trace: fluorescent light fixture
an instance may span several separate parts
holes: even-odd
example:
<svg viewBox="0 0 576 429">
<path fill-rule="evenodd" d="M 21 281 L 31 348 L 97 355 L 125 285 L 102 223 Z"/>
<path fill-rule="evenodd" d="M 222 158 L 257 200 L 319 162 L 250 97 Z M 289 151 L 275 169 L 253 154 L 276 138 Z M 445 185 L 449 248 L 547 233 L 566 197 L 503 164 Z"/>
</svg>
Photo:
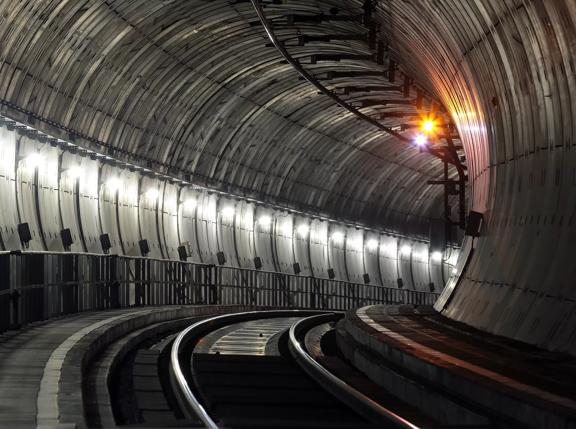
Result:
<svg viewBox="0 0 576 429">
<path fill-rule="evenodd" d="M 145 194 L 146 198 L 150 200 L 151 201 L 156 201 L 159 196 L 159 192 L 156 188 L 152 188 L 148 190 L 147 190 Z"/>
<path fill-rule="evenodd" d="M 80 178 L 84 173 L 84 171 L 82 167 L 78 165 L 70 167 L 67 171 L 67 173 L 70 177 L 75 178 Z"/>
<path fill-rule="evenodd" d="M 228 218 L 233 218 L 235 214 L 235 208 L 232 206 L 227 206 L 223 208 L 221 212 L 223 217 Z"/>
<path fill-rule="evenodd" d="M 422 134 L 418 134 L 415 138 L 414 141 L 417 146 L 421 147 L 426 145 L 428 140 L 426 136 Z"/>
<path fill-rule="evenodd" d="M 419 260 L 423 262 L 427 262 L 428 260 L 428 251 L 426 250 L 422 250 L 422 251 L 417 254 L 416 253 L 416 258 Z"/>
<path fill-rule="evenodd" d="M 39 153 L 32 153 L 25 158 L 25 162 L 27 166 L 31 168 L 35 168 L 39 166 L 42 162 L 43 160 L 43 156 Z"/>
<path fill-rule="evenodd" d="M 332 242 L 336 244 L 340 244 L 342 243 L 344 239 L 344 235 L 343 233 L 339 231 L 336 231 L 332 233 L 331 238 Z"/>
<path fill-rule="evenodd" d="M 253 232 L 255 224 L 254 226 L 255 221 L 253 216 L 249 216 L 248 214 L 244 214 L 244 216 L 242 216 L 241 222 L 245 230 Z"/>
<path fill-rule="evenodd" d="M 441 262 L 442 260 L 442 253 L 438 251 L 434 251 L 431 255 L 431 259 L 435 262 Z"/>
<path fill-rule="evenodd" d="M 374 239 L 371 239 L 367 241 L 366 246 L 369 249 L 367 250 L 373 251 L 377 249 L 378 247 L 378 241 Z"/>
<path fill-rule="evenodd" d="M 403 245 L 400 250 L 401 254 L 405 256 L 409 256 L 410 255 L 412 250 L 410 245 Z"/>
<path fill-rule="evenodd" d="M 303 238 L 305 238 L 308 234 L 310 230 L 309 226 L 305 224 L 302 224 L 297 227 L 297 231 L 299 235 Z"/>
<path fill-rule="evenodd" d="M 293 227 L 292 222 L 288 221 L 284 222 L 281 229 L 283 234 L 286 236 L 292 236 L 293 232 Z"/>
<path fill-rule="evenodd" d="M 258 222 L 261 226 L 268 227 L 269 227 L 272 221 L 272 220 L 271 216 L 267 215 L 261 215 L 258 220 Z"/>
<path fill-rule="evenodd" d="M 390 243 L 388 244 L 382 244 L 380 247 L 380 252 L 385 255 L 391 257 L 395 257 L 396 255 L 396 247 L 394 244 Z"/>
<path fill-rule="evenodd" d="M 106 182 L 106 186 L 110 191 L 114 192 L 118 190 L 122 185 L 122 181 L 120 179 L 116 177 L 112 177 Z"/>
<path fill-rule="evenodd" d="M 189 198 L 183 202 L 184 207 L 187 209 L 191 210 L 197 207 L 197 200 L 194 198 Z"/>
<path fill-rule="evenodd" d="M 358 251 L 362 251 L 363 247 L 363 241 L 361 237 L 358 238 L 349 240 L 348 239 L 347 247 L 350 249 Z"/>
</svg>

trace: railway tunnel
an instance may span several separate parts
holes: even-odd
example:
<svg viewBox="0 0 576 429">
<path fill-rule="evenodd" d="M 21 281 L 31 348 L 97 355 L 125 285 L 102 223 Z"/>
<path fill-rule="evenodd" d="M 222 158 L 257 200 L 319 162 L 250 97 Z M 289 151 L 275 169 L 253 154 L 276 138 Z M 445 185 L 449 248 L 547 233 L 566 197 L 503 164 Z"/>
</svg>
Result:
<svg viewBox="0 0 576 429">
<path fill-rule="evenodd" d="M 59 0 L 0 2 L 0 350 L 0 427 L 108 427 L 125 425 L 223 427 L 543 427 L 575 427 L 576 322 L 573 257 L 576 162 L 573 156 L 575 94 L 576 4 L 571 0 L 211 0 Z"/>
</svg>

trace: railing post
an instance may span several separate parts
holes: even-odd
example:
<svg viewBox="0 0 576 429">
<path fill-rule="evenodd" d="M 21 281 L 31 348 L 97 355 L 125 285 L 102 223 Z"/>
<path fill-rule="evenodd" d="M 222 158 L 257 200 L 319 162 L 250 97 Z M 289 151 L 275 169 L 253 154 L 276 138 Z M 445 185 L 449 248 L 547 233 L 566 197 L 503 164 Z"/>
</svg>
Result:
<svg viewBox="0 0 576 429">
<path fill-rule="evenodd" d="M 12 323 L 13 311 L 11 310 L 12 306 L 12 295 L 14 291 L 12 288 L 11 275 L 11 267 L 10 262 L 11 254 L 0 255 L 0 332 L 10 329 Z"/>
<path fill-rule="evenodd" d="M 76 298 L 78 290 L 77 277 L 77 264 L 75 264 L 78 255 L 67 254 L 62 256 L 61 261 L 61 266 L 58 267 L 61 274 L 60 279 L 58 279 L 62 286 L 61 295 L 62 301 L 61 312 L 64 314 L 71 314 L 77 311 L 77 300 Z M 49 258 L 54 261 L 54 263 L 58 265 L 58 257 L 55 258 Z M 101 308 L 101 305 L 97 305 L 97 308 Z"/>
<path fill-rule="evenodd" d="M 209 286 L 209 304 L 213 305 L 218 304 L 218 297 L 221 293 L 220 276 L 219 268 L 214 265 L 206 267 L 206 269 L 208 276 L 207 283 Z"/>
<path fill-rule="evenodd" d="M 284 307 L 347 309 L 351 307 L 378 303 L 426 305 L 433 304 L 437 294 L 417 290 L 371 285 L 305 276 L 295 276 L 287 273 L 235 268 L 113 255 L 87 255 L 38 252 L 13 253 L 0 256 L 0 331 L 63 314 L 106 308 L 120 308 L 133 305 L 188 303 L 218 305 L 224 303 L 262 305 Z"/>
<path fill-rule="evenodd" d="M 120 284 L 118 280 L 117 272 L 118 262 L 118 255 L 111 255 L 109 256 L 104 256 L 100 262 L 104 264 L 104 273 L 108 275 L 107 284 L 108 293 L 109 297 L 109 302 L 110 308 L 121 308 L 121 301 Z"/>
<path fill-rule="evenodd" d="M 20 277 L 16 275 L 16 268 L 18 264 L 17 258 L 21 256 L 20 252 L 14 252 L 6 256 L 5 262 L 7 267 L 6 274 L 8 283 L 8 287 L 10 291 L 9 295 L 8 304 L 12 308 L 11 317 L 9 321 L 10 325 L 10 329 L 20 329 L 20 314 L 19 310 L 21 303 L 21 294 L 17 287 Z M 8 308 L 8 314 L 10 314 L 10 308 Z"/>
</svg>

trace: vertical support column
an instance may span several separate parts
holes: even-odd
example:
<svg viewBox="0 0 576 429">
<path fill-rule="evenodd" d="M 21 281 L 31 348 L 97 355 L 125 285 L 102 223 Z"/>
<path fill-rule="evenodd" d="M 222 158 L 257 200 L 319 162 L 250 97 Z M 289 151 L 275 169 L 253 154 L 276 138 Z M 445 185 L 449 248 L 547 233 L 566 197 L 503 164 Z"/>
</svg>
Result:
<svg viewBox="0 0 576 429">
<path fill-rule="evenodd" d="M 56 258 L 52 257 L 53 265 L 60 265 L 58 268 L 61 274 L 61 291 L 62 303 L 61 312 L 64 314 L 70 314 L 78 311 L 77 304 L 78 282 L 77 284 L 78 278 L 76 270 L 77 266 L 77 260 L 78 256 L 73 254 L 61 255 L 61 259 L 57 257 Z M 97 299 L 101 299 L 100 294 Z M 57 262 L 61 261 L 61 265 Z"/>
<path fill-rule="evenodd" d="M 107 285 L 109 300 L 109 304 L 110 308 L 121 308 L 123 300 L 121 294 L 121 290 L 117 272 L 118 264 L 118 255 L 105 255 L 102 260 L 98 261 L 102 268 L 105 276 L 107 276 Z"/>
<path fill-rule="evenodd" d="M 208 303 L 214 305 L 218 304 L 218 297 L 221 293 L 222 284 L 220 284 L 221 280 L 221 267 L 212 265 L 206 267 L 207 278 L 206 281 L 208 285 L 209 289 L 209 298 Z"/>
<path fill-rule="evenodd" d="M 2 332 L 17 326 L 17 315 L 19 295 L 19 291 L 15 290 L 11 281 L 11 267 L 10 260 L 13 255 L 7 254 L 3 255 L 0 255 L 0 332 Z"/>
<path fill-rule="evenodd" d="M 444 214 L 445 230 L 445 234 L 446 240 L 450 240 L 451 236 L 452 221 L 450 216 L 451 212 L 449 202 L 449 182 L 448 163 L 444 159 L 443 166 L 444 193 L 443 197 L 444 201 Z"/>
</svg>

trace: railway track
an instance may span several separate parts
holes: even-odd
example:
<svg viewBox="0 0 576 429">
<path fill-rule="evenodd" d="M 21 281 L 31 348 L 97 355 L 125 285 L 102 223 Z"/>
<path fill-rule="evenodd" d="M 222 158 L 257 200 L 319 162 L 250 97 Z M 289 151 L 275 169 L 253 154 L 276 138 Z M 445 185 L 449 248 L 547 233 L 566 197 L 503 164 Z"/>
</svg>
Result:
<svg viewBox="0 0 576 429">
<path fill-rule="evenodd" d="M 371 358 L 361 347 L 355 348 L 342 330 L 341 313 L 288 310 L 276 310 L 218 315 L 197 315 L 145 325 L 116 338 L 91 357 L 79 382 L 83 408 L 71 410 L 80 415 L 78 427 L 110 428 L 120 426 L 150 428 L 170 427 L 242 429 L 327 428 L 419 428 L 438 429 L 459 428 L 478 429 L 523 427 L 516 422 L 457 397 L 428 383 L 420 377 L 413 377 L 391 362 L 382 363 L 394 378 L 378 379 L 378 386 L 351 364 L 345 355 L 360 353 Z M 406 380 L 406 387 L 421 389 L 408 392 L 414 397 L 421 391 L 435 401 L 423 407 L 398 394 L 394 380 Z M 76 355 L 74 362 L 81 366 L 88 352 Z"/>
<path fill-rule="evenodd" d="M 319 363 L 320 358 L 325 358 L 321 340 L 341 315 L 333 313 L 318 313 L 290 311 L 258 312 L 219 316 L 197 322 L 179 334 L 172 345 L 170 356 L 171 385 L 184 416 L 190 421 L 200 420 L 209 429 L 224 428 L 234 429 L 251 428 L 330 428 L 334 429 L 395 428 L 413 428 L 418 427 L 370 398 Z M 345 365 L 339 365 L 340 372 L 346 374 Z"/>
</svg>

